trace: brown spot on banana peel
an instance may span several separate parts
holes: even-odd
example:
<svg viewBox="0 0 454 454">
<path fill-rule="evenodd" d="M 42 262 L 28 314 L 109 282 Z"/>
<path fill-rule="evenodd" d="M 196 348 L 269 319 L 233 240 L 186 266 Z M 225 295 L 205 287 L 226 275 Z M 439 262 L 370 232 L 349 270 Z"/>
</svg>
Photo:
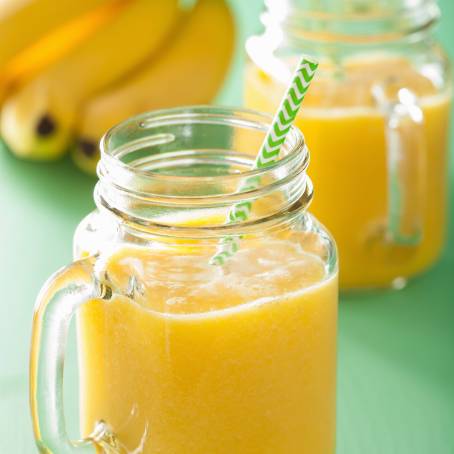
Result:
<svg viewBox="0 0 454 454">
<path fill-rule="evenodd" d="M 53 134 L 57 128 L 57 124 L 55 120 L 53 119 L 51 115 L 47 114 L 43 114 L 39 120 L 36 125 L 36 132 L 38 136 L 43 137 L 47 137 Z"/>
<path fill-rule="evenodd" d="M 89 158 L 92 158 L 98 155 L 98 147 L 96 142 L 89 139 L 85 139 L 81 138 L 83 139 L 79 139 L 77 145 L 78 149 L 82 152 L 82 154 Z"/>
</svg>

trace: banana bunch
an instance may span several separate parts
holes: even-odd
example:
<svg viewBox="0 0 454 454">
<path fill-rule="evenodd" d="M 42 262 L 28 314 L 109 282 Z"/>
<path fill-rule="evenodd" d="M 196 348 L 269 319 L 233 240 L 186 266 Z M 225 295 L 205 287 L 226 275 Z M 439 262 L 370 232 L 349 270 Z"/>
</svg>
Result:
<svg viewBox="0 0 454 454">
<path fill-rule="evenodd" d="M 224 0 L 198 0 L 185 8 L 176 0 L 0 0 L 0 135 L 11 151 L 19 157 L 37 160 L 54 160 L 69 150 L 76 164 L 86 172 L 94 172 L 99 158 L 98 143 L 105 131 L 122 120 L 144 111 L 181 105 L 208 103 L 213 99 L 222 84 L 232 56 L 234 43 L 234 25 L 231 13 Z"/>
</svg>

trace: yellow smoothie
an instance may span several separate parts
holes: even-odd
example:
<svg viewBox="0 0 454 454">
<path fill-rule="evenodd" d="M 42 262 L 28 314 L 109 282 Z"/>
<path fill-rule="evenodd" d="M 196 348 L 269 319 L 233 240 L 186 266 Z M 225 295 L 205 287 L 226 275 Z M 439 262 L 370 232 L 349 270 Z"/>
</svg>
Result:
<svg viewBox="0 0 454 454">
<path fill-rule="evenodd" d="M 383 57 L 370 59 L 363 58 L 344 62 L 341 73 L 336 77 L 322 64 L 305 99 L 303 108 L 296 122 L 304 134 L 311 152 L 311 162 L 309 173 L 317 190 L 311 211 L 333 234 L 338 245 L 341 266 L 340 283 L 343 288 L 387 286 L 397 277 L 409 277 L 425 269 L 436 260 L 442 247 L 446 221 L 447 147 L 450 101 L 450 93 L 442 92 L 427 78 L 420 74 L 404 58 Z M 418 157 L 425 163 L 422 172 L 423 190 L 405 202 L 411 205 L 407 216 L 420 215 L 423 234 L 418 245 L 394 244 L 386 238 L 388 199 L 388 181 L 384 113 L 378 108 L 372 93 L 372 87 L 377 84 L 384 85 L 386 95 L 393 98 L 401 87 L 408 88 L 417 96 L 424 116 L 420 143 L 414 144 L 416 134 L 411 126 L 404 125 L 403 136 L 404 145 L 424 154 Z M 245 100 L 247 107 L 274 113 L 285 87 L 250 62 L 246 74 Z M 407 185 L 416 184 L 410 167 L 407 172 Z M 403 219 L 403 224 L 411 224 L 415 219 Z"/>
<path fill-rule="evenodd" d="M 319 256 L 303 251 L 301 245 L 289 239 L 271 239 L 249 249 L 246 244 L 223 268 L 208 265 L 209 256 L 196 255 L 193 247 L 169 249 L 128 247 L 114 251 L 99 265 L 112 288 L 131 297 L 117 297 L 110 301 L 90 301 L 81 310 L 78 321 L 81 376 L 81 423 L 84 434 L 89 435 L 98 419 L 107 421 L 125 452 L 152 454 L 333 454 L 335 449 L 335 376 L 337 297 L 337 276 L 328 274 Z"/>
</svg>

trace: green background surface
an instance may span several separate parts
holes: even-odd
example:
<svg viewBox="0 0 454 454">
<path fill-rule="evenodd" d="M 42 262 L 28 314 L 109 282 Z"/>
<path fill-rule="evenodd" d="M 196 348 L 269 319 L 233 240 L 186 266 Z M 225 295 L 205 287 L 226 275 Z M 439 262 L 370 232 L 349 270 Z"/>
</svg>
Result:
<svg viewBox="0 0 454 454">
<path fill-rule="evenodd" d="M 451 209 L 448 242 L 441 260 L 427 273 L 399 292 L 390 291 L 342 297 L 340 308 L 338 391 L 338 454 L 454 454 L 454 217 Z M 0 453 L 35 453 L 28 407 L 28 357 L 33 301 L 41 285 L 51 273 L 71 260 L 71 247 L 73 231 L 81 218 L 93 208 L 92 193 L 95 180 L 80 173 L 67 159 L 57 163 L 43 165 L 18 161 L 2 148 L 0 154 L 0 276 L 1 296 L 0 313 Z M 236 12 L 239 31 L 237 57 L 218 102 L 231 105 L 241 103 L 241 72 L 243 61 L 243 45 L 245 36 L 259 29 L 258 17 L 262 0 L 232 0 Z M 452 56 L 454 52 L 454 1 L 444 0 L 441 5 L 444 16 L 438 31 L 439 37 Z M 69 391 L 68 421 L 75 422 L 75 391 Z M 74 362 L 70 357 L 68 375 L 68 387 L 74 386 Z M 454 169 L 451 164 L 451 182 L 454 176 Z"/>
</svg>

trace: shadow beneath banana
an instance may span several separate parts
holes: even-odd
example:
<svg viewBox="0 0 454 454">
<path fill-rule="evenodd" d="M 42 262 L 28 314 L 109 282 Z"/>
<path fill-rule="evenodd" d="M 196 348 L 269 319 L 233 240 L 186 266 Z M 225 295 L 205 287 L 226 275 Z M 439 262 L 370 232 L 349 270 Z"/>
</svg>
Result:
<svg viewBox="0 0 454 454">
<path fill-rule="evenodd" d="M 2 184 L 3 190 L 10 194 L 14 193 L 17 200 L 26 200 L 28 206 L 32 200 L 46 209 L 73 218 L 75 223 L 94 208 L 92 193 L 96 181 L 95 177 L 84 174 L 74 166 L 69 156 L 54 162 L 32 162 L 19 159 L 13 156 L 4 143 L 0 141 L 0 163 L 3 180 Z M 22 215 L 25 219 L 27 213 L 23 212 L 20 207 L 16 207 L 18 212 L 22 211 Z M 5 198 L 9 195 L 4 193 Z"/>
</svg>

